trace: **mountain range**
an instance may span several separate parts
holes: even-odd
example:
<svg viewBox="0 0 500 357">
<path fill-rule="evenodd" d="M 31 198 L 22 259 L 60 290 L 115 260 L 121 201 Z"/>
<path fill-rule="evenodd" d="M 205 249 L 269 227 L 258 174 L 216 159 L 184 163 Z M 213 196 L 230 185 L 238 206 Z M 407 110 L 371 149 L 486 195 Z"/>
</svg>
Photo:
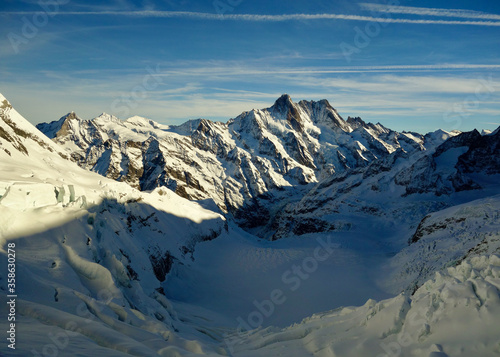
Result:
<svg viewBox="0 0 500 357">
<path fill-rule="evenodd" d="M 385 204 L 382 210 L 380 197 L 389 192 L 393 199 L 400 201 L 413 194 L 434 193 L 427 203 L 431 212 L 440 201 L 439 196 L 449 196 L 456 192 L 478 189 L 489 184 L 472 174 L 494 175 L 499 173 L 498 145 L 499 131 L 483 136 L 477 131 L 467 133 L 438 131 L 426 135 L 410 132 L 399 133 L 380 124 L 365 123 L 360 117 L 344 120 L 327 100 L 294 102 L 285 93 L 269 108 L 245 112 L 226 123 L 197 119 L 178 126 L 167 126 L 136 116 L 123 121 L 106 113 L 90 120 L 82 120 L 74 113 L 69 113 L 57 121 L 39 124 L 37 128 L 62 147 L 71 158 L 82 167 L 144 191 L 165 187 L 190 200 L 211 201 L 224 213 L 228 213 L 242 227 L 264 238 L 277 239 L 288 235 L 335 230 L 346 226 L 350 222 L 341 222 L 336 226 L 329 220 L 318 219 L 324 215 L 337 214 L 348 205 L 347 211 L 369 211 L 380 214 L 392 206 Z M 349 196 L 368 198 L 373 195 L 375 202 L 366 201 L 344 205 Z M 383 214 L 394 215 L 392 211 Z"/>
<path fill-rule="evenodd" d="M 0 263 L 8 266 L 7 244 L 15 243 L 18 351 L 1 347 L 5 356 L 24 354 L 42 355 L 143 356 L 398 356 L 493 356 L 500 353 L 497 334 L 500 314 L 500 132 L 465 132 L 440 130 L 430 133 L 398 132 L 356 117 L 344 120 L 327 100 L 294 102 L 284 94 L 270 108 L 250 110 L 224 123 L 199 118 L 175 127 L 136 116 L 123 121 L 106 113 L 87 121 L 72 112 L 51 123 L 32 125 L 0 94 Z M 6 272 L 0 274 L 1 288 L 7 296 Z"/>
</svg>

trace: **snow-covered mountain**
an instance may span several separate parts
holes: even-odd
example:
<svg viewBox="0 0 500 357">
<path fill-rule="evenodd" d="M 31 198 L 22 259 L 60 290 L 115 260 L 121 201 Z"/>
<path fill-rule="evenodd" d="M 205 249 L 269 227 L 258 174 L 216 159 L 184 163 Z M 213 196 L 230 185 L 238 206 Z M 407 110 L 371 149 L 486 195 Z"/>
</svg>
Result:
<svg viewBox="0 0 500 357">
<path fill-rule="evenodd" d="M 287 204 L 273 219 L 266 234 L 275 238 L 281 238 L 293 234 L 298 235 L 310 232 L 333 231 L 351 229 L 355 216 L 367 216 L 377 217 L 398 227 L 403 221 L 413 225 L 421 220 L 423 216 L 446 207 L 499 193 L 499 173 L 500 135 L 498 131 L 494 134 L 482 136 L 476 131 L 461 133 L 449 133 L 439 131 L 425 135 L 423 140 L 426 144 L 424 151 L 410 152 L 399 149 L 385 157 L 375 160 L 366 166 L 348 170 L 340 174 L 335 174 L 322 180 L 298 201 Z"/>
<path fill-rule="evenodd" d="M 449 203 L 449 196 L 457 192 L 478 189 L 489 184 L 498 172 L 498 131 L 483 135 L 476 131 L 467 133 L 438 131 L 424 135 L 408 132 L 398 133 L 379 124 L 366 123 L 359 117 L 344 120 L 326 100 L 293 102 L 288 95 L 283 95 L 270 108 L 246 112 L 226 123 L 214 122 L 205 119 L 193 120 L 179 126 L 166 126 L 141 117 L 133 117 L 123 121 L 105 113 L 91 120 L 82 120 L 73 112 L 50 124 L 39 124 L 38 128 L 57 143 L 81 166 L 139 189 L 148 190 L 164 186 L 191 200 L 197 200 L 211 207 L 209 201 L 213 200 L 223 213 L 229 213 L 241 226 L 262 237 L 275 239 L 307 233 L 348 229 L 354 223 L 341 215 L 363 212 L 389 216 L 410 214 L 415 220 Z M 414 215 L 407 210 L 414 194 L 419 194 L 418 212 Z M 421 194 L 432 194 L 424 199 Z"/>
<path fill-rule="evenodd" d="M 167 188 L 159 188 L 149 193 L 141 192 L 124 183 L 117 182 L 81 168 L 67 158 L 61 149 L 28 122 L 0 94 L 0 245 L 2 252 L 0 259 L 2 266 L 7 267 L 7 242 L 15 244 L 17 311 L 18 341 L 16 350 L 9 350 L 3 342 L 0 354 L 7 356 L 27 355 L 36 352 L 43 356 L 48 341 L 47 328 L 50 332 L 49 336 L 57 336 L 64 345 L 57 345 L 56 350 L 61 355 L 73 355 L 76 350 L 89 355 L 118 356 L 129 355 L 152 356 L 163 350 L 162 355 L 182 354 L 199 349 L 198 343 L 171 335 L 183 326 L 169 302 L 165 297 L 162 285 L 171 269 L 192 263 L 192 256 L 197 244 L 228 234 L 227 221 L 219 214 L 208 210 L 175 194 Z M 2 294 L 14 294 L 7 291 L 7 278 L 2 271 L 0 278 Z M 203 332 L 190 327 L 183 327 L 204 339 Z M 79 328 L 68 328 L 71 322 Z M 168 346 L 157 347 L 168 340 Z M 6 308 L 5 302 L 2 307 L 2 317 Z"/>
<path fill-rule="evenodd" d="M 349 118 L 346 122 L 326 100 L 293 102 L 288 95 L 283 95 L 270 108 L 246 112 L 226 123 L 214 122 L 205 119 L 193 120 L 179 126 L 165 126 L 143 118 L 135 117 L 122 121 L 105 113 L 91 120 L 81 120 L 75 113 L 71 113 L 50 124 L 38 124 L 38 128 L 57 143 L 63 146 L 67 152 L 80 166 L 119 181 L 124 181 L 141 190 L 149 190 L 162 186 L 169 187 L 180 195 L 192 200 L 213 199 L 223 212 L 230 212 L 242 226 L 248 228 L 265 225 L 284 199 L 302 195 L 309 186 L 332 175 L 367 166 L 374 161 L 388 156 L 399 149 L 407 153 L 425 150 L 425 137 L 415 133 L 399 133 L 386 128 L 379 124 L 367 124 L 359 118 Z"/>
<path fill-rule="evenodd" d="M 199 119 L 176 127 L 161 125 L 137 116 L 124 121 L 105 114 L 93 120 L 81 120 L 73 113 L 56 122 L 39 126 L 53 141 L 30 124 L 0 94 L 0 266 L 8 266 L 8 242 L 16 246 L 16 351 L 0 345 L 0 355 L 163 356 L 419 356 L 494 356 L 499 354 L 498 334 L 500 311 L 500 202 L 498 149 L 499 131 L 481 134 L 438 131 L 430 134 L 400 133 L 352 117 L 345 122 L 326 101 L 293 103 L 284 95 L 271 108 L 244 113 L 224 124 Z M 7 296 L 7 273 L 0 271 L 0 290 Z M 1 316 L 8 316 L 7 304 L 0 305 Z M 234 225 L 233 215 L 246 230 Z M 262 240 L 248 231 L 273 239 Z"/>
</svg>

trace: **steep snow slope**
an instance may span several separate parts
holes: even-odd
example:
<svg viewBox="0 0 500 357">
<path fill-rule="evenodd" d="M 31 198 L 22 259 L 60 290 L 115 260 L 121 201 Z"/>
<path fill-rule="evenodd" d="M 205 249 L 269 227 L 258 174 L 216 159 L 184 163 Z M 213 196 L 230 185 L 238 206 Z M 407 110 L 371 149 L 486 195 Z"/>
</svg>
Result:
<svg viewBox="0 0 500 357">
<path fill-rule="evenodd" d="M 58 154 L 59 149 L 16 112 L 4 98 L 0 96 L 0 148 L 0 265 L 7 267 L 7 242 L 16 244 L 16 278 L 18 342 L 16 351 L 10 351 L 2 344 L 2 355 L 28 355 L 32 350 L 42 354 L 53 336 L 59 336 L 63 340 L 56 348 L 61 355 L 71 355 L 78 350 L 91 351 L 88 355 L 117 356 L 125 355 L 148 356 L 186 355 L 202 351 L 210 352 L 219 349 L 216 345 L 205 350 L 204 340 L 214 341 L 206 336 L 218 332 L 201 332 L 180 322 L 170 303 L 163 294 L 162 284 L 171 268 L 177 264 L 191 264 L 195 244 L 226 234 L 227 225 L 223 217 L 184 199 L 165 188 L 160 188 L 150 193 L 142 193 L 125 184 L 114 181 L 82 169 Z M 0 274 L 1 290 L 6 294 L 6 277 L 5 270 Z M 178 336 L 177 331 L 183 331 L 188 338 Z M 6 308 L 5 302 L 2 306 L 2 317 Z"/>
<path fill-rule="evenodd" d="M 250 228 L 264 225 L 280 206 L 282 199 L 297 196 L 302 196 L 308 185 L 334 173 L 341 173 L 350 168 L 363 167 L 378 158 L 385 157 L 399 148 L 409 152 L 424 150 L 425 141 L 421 135 L 413 133 L 398 133 L 379 125 L 367 124 L 359 118 L 351 118 L 346 122 L 326 100 L 294 103 L 288 95 L 282 95 L 271 108 L 246 112 L 226 123 L 214 122 L 202 119 L 193 120 L 176 127 L 164 126 L 143 118 L 135 117 L 123 121 L 105 114 L 91 120 L 82 120 L 72 113 L 51 124 L 39 124 L 38 128 L 63 147 L 80 166 L 97 172 L 115 180 L 127 182 L 138 189 L 149 190 L 162 186 L 169 187 L 181 196 L 196 200 L 213 199 L 222 210 L 231 213 L 243 227 Z"/>
<path fill-rule="evenodd" d="M 16 153 L 20 152 L 24 154 L 28 154 L 28 150 L 24 144 L 25 141 L 31 143 L 33 147 L 44 149 L 50 152 L 54 152 L 65 158 L 68 156 L 62 152 L 63 151 L 60 146 L 55 144 L 44 135 L 43 135 L 37 130 L 14 109 L 4 96 L 0 94 L 0 112 L 1 116 L 0 127 L 1 149 L 3 153 L 12 156 L 12 152 Z"/>
</svg>

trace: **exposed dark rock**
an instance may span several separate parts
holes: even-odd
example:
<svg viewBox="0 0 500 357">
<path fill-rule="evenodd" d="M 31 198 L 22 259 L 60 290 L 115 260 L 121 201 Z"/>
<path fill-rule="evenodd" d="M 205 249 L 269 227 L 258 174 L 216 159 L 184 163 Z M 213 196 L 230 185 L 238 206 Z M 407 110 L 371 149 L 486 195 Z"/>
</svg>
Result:
<svg viewBox="0 0 500 357">
<path fill-rule="evenodd" d="M 156 253 L 149 256 L 155 275 L 160 282 L 165 282 L 166 276 L 170 271 L 174 262 L 177 259 L 171 255 L 169 251 L 168 251 L 163 254 Z"/>
</svg>

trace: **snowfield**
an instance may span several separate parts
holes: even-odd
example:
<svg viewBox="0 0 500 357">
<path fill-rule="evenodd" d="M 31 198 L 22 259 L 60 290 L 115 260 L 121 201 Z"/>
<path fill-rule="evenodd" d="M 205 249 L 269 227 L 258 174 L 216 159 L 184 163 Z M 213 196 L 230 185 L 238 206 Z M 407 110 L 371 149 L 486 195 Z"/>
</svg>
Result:
<svg viewBox="0 0 500 357">
<path fill-rule="evenodd" d="M 498 317 L 500 306 L 499 292 L 500 286 L 500 256 L 487 256 L 475 257 L 443 272 L 435 274 L 434 278 L 429 280 L 410 297 L 403 294 L 390 299 L 377 302 L 369 299 L 362 307 L 347 307 L 315 315 L 285 329 L 267 328 L 248 333 L 238 332 L 228 338 L 237 356 L 401 356 L 497 356 L 500 352 L 500 342 L 498 338 Z"/>
<path fill-rule="evenodd" d="M 472 134 L 465 138 L 457 133 L 438 132 L 425 136 L 403 133 L 396 142 L 389 139 L 393 133 L 380 125 L 367 124 L 356 118 L 344 121 L 328 103 L 314 102 L 289 103 L 285 96 L 267 110 L 247 112 L 228 125 L 236 134 L 229 135 L 226 124 L 206 124 L 218 134 L 211 136 L 253 161 L 260 155 L 250 156 L 257 128 L 283 155 L 289 155 L 286 145 L 278 146 L 291 125 L 287 113 L 295 110 L 293 118 L 314 117 L 314 121 L 296 121 L 311 142 L 334 121 L 338 138 L 361 142 L 359 157 L 378 151 L 383 157 L 332 176 L 315 171 L 310 183 L 294 193 L 304 194 L 270 208 L 276 220 L 262 227 L 283 238 L 275 241 L 258 238 L 222 210 L 220 197 L 202 196 L 199 201 L 188 200 L 162 184 L 140 192 L 134 180 L 123 182 L 83 169 L 69 159 L 81 146 L 67 140 L 62 148 L 25 120 L 0 94 L 0 266 L 8 267 L 8 244 L 15 243 L 16 350 L 9 348 L 5 333 L 0 349 L 1 356 L 362 356 L 496 356 L 500 354 L 500 198 L 495 161 L 485 159 L 497 152 L 497 133 Z M 173 129 L 136 116 L 124 122 L 102 115 L 96 123 L 129 142 L 149 141 L 148 135 L 162 141 L 163 153 L 184 151 L 185 135 L 202 122 L 191 122 Z M 76 124 L 89 125 L 74 116 L 50 127 L 54 137 L 66 120 L 77 133 L 89 133 Z M 205 164 L 218 156 L 196 147 L 189 155 Z M 319 156 L 302 151 L 304 163 L 292 163 L 306 172 Z M 275 179 L 279 186 L 293 185 L 289 176 L 273 171 L 265 180 Z M 0 289 L 7 302 L 8 293 L 6 268 L 1 268 Z M 9 330 L 6 317 L 11 308 L 4 302 L 0 305 L 2 329 Z M 206 172 L 227 172 L 218 160 Z M 436 194 L 429 178 L 444 183 Z M 106 162 L 123 162 L 123 156 L 109 156 Z M 322 220 L 330 225 L 314 230 Z M 245 153 L 236 146 L 246 143 Z M 309 226 L 297 224 L 311 219 Z M 129 158 L 135 148 L 127 147 Z M 270 181 L 262 182 L 267 191 Z"/>
</svg>

